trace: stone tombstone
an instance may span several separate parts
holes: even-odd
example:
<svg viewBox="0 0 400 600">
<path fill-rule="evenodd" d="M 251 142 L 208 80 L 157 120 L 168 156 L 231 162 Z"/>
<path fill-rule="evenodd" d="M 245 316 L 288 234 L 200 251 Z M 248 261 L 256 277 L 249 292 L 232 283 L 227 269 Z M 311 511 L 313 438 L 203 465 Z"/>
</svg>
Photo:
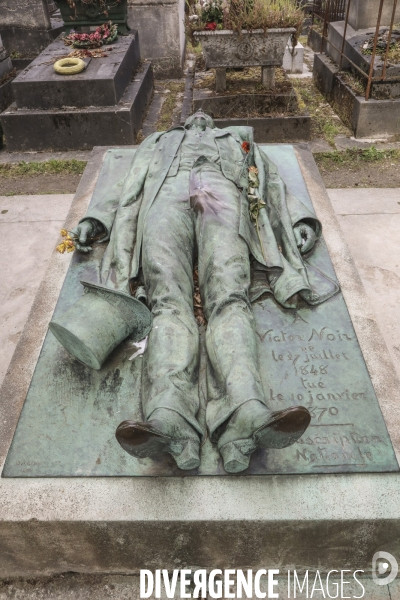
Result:
<svg viewBox="0 0 400 600">
<path fill-rule="evenodd" d="M 130 26 L 138 29 L 140 33 L 141 57 L 147 59 L 151 59 L 155 74 L 162 77 L 180 77 L 183 72 L 183 66 L 185 47 L 185 33 L 184 20 L 185 0 L 128 0 L 128 22 Z"/>
<path fill-rule="evenodd" d="M 12 27 L 35 29 L 46 29 L 51 27 L 48 5 L 46 0 L 0 0 L 0 18 L 1 28 Z"/>
<path fill-rule="evenodd" d="M 349 24 L 353 29 L 357 30 L 369 28 L 376 26 L 380 0 L 352 0 L 349 13 Z M 384 2 L 381 22 L 381 26 L 389 26 L 391 21 L 393 6 L 393 0 L 385 0 Z M 400 4 L 398 3 L 394 23 L 398 23 L 400 20 Z"/>
<path fill-rule="evenodd" d="M 4 46 L 9 53 L 16 52 L 24 56 L 35 56 L 42 50 L 62 32 L 62 22 L 51 20 L 47 0 L 0 0 L 0 32 L 2 36 Z"/>
</svg>

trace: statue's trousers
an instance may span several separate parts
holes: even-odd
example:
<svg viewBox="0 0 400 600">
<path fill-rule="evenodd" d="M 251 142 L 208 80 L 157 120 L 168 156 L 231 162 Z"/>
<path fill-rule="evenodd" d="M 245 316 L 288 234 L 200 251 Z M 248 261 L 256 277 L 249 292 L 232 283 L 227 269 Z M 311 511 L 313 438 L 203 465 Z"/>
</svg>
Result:
<svg viewBox="0 0 400 600">
<path fill-rule="evenodd" d="M 199 282 L 204 313 L 207 320 L 206 347 L 208 356 L 207 379 L 208 402 L 206 413 L 207 425 L 212 436 L 218 435 L 218 429 L 240 405 L 251 399 L 265 400 L 261 381 L 254 319 L 248 296 L 250 281 L 250 267 L 249 252 L 246 242 L 239 236 L 240 190 L 222 174 L 218 166 L 201 159 L 191 171 L 179 171 L 175 177 L 167 177 L 146 217 L 142 251 L 142 266 L 149 306 L 153 315 L 153 326 L 144 360 L 142 380 L 142 401 L 144 416 L 148 420 L 156 408 L 168 408 L 182 415 L 200 434 L 204 434 L 196 418 L 199 408 L 198 380 L 199 376 L 199 333 L 193 310 L 193 266 L 198 261 Z"/>
</svg>

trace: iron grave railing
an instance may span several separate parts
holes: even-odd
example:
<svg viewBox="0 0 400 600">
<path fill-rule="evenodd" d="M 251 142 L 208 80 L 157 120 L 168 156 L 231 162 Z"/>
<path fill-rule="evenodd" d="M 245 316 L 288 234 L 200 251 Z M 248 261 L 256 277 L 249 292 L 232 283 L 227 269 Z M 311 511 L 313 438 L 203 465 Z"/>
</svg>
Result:
<svg viewBox="0 0 400 600">
<path fill-rule="evenodd" d="M 396 11 L 399 0 L 392 0 L 393 4 L 390 23 L 389 27 L 385 27 L 384 36 L 382 36 L 381 25 L 383 7 L 386 0 L 380 0 L 375 30 L 373 40 L 371 44 L 369 66 L 365 71 L 345 54 L 346 34 L 347 33 L 350 9 L 353 0 L 313 0 L 314 4 L 313 20 L 316 15 L 323 23 L 322 28 L 321 47 L 320 52 L 322 53 L 324 47 L 327 43 L 340 54 L 339 68 L 341 71 L 345 60 L 360 76 L 366 80 L 365 95 L 366 102 L 370 99 L 372 85 L 382 83 L 400 83 L 400 76 L 392 77 L 387 77 L 388 57 L 392 42 L 393 31 L 395 23 Z M 328 24 L 331 22 L 344 20 L 344 29 L 341 47 L 337 47 L 332 41 L 328 39 Z M 383 57 L 381 72 L 374 76 L 374 72 L 375 62 L 378 50 L 381 57 Z M 382 52 L 382 37 L 384 37 L 384 44 Z M 378 40 L 381 42 L 378 49 Z"/>
</svg>

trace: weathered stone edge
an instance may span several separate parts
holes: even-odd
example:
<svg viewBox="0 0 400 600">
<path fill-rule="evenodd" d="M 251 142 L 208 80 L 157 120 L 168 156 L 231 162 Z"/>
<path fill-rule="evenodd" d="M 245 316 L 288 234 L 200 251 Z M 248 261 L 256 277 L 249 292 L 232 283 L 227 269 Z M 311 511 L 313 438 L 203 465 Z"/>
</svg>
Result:
<svg viewBox="0 0 400 600">
<path fill-rule="evenodd" d="M 328 248 L 363 354 L 392 442 L 397 458 L 400 462 L 400 381 L 367 296 L 358 271 L 351 255 L 315 162 L 310 151 L 301 145 L 295 148 L 298 160 L 317 215 L 323 224 L 324 238 Z"/>
</svg>

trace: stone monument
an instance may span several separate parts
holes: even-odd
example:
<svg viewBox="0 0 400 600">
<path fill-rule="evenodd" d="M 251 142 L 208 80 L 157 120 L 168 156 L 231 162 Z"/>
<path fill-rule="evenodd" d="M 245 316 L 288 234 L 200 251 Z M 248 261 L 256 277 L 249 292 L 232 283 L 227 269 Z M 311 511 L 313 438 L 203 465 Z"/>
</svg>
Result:
<svg viewBox="0 0 400 600">
<path fill-rule="evenodd" d="M 68 56 L 73 48 L 65 46 L 63 39 L 59 38 L 51 44 L 16 77 L 12 84 L 12 88 L 15 102 L 0 116 L 9 151 L 90 149 L 99 144 L 118 145 L 134 144 L 152 95 L 153 87 L 153 75 L 151 63 L 141 63 L 139 36 L 137 30 L 131 30 L 128 35 L 121 35 L 101 53 L 100 57 L 86 58 L 85 70 L 74 75 L 61 75 L 54 70 L 54 63 L 62 57 Z"/>
<path fill-rule="evenodd" d="M 61 33 L 63 29 L 61 21 L 51 19 L 47 0 L 0 0 L 0 33 L 2 36 L 4 46 L 9 53 L 15 52 L 24 56 L 36 56 L 45 48 Z"/>
<path fill-rule="evenodd" d="M 348 24 L 345 20 L 328 23 L 327 40 L 323 41 L 324 53 L 315 53 L 313 73 L 316 85 L 351 129 L 357 138 L 376 138 L 396 136 L 400 133 L 399 111 L 400 107 L 400 86 L 399 81 L 400 63 L 395 51 L 393 56 L 388 51 L 388 59 L 385 65 L 385 58 L 388 41 L 388 33 L 395 4 L 393 0 L 384 0 L 378 35 L 376 56 L 373 55 L 374 36 L 376 32 L 380 0 L 353 0 L 350 5 Z M 396 24 L 400 18 L 400 9 L 398 3 L 394 18 L 394 29 L 391 35 L 390 49 L 398 49 L 399 38 Z M 346 78 L 346 70 L 360 80 L 361 86 L 352 86 Z M 369 74 L 372 78 L 370 88 L 367 83 Z M 360 76 L 359 69 L 365 73 L 365 77 Z M 340 53 L 343 47 L 343 59 Z M 345 76 L 340 76 L 343 69 Z"/>
<path fill-rule="evenodd" d="M 1 527 L 0 542 L 7 550 L 0 566 L 2 577 L 60 573 L 137 573 L 139 569 L 212 568 L 277 568 L 281 570 L 317 568 L 321 574 L 333 569 L 371 569 L 371 558 L 378 547 L 399 556 L 399 470 L 392 446 L 399 453 L 400 435 L 399 385 L 379 330 L 310 151 L 302 145 L 253 145 L 249 129 L 214 130 L 213 159 L 181 173 L 187 154 L 185 144 L 192 135 L 188 126 L 157 134 L 140 148 L 94 149 L 64 227 L 70 232 L 79 221 L 88 228 L 87 217 L 110 228 L 110 239 L 93 241 L 92 251 L 61 254 L 55 252 L 0 392 Z M 260 435 L 250 435 L 247 450 L 242 442 L 236 450 L 251 452 L 249 467 L 235 476 L 227 474 L 217 445 L 205 434 L 201 442 L 199 467 L 182 471 L 168 451 L 142 458 L 129 455 L 115 440 L 115 431 L 121 422 L 145 423 L 142 385 L 158 385 L 161 394 L 169 374 L 177 397 L 184 400 L 198 372 L 198 425 L 206 433 L 207 401 L 222 385 L 213 378 L 233 360 L 248 362 L 248 348 L 235 338 L 222 340 L 228 351 L 211 357 L 223 360 L 216 374 L 210 370 L 210 333 L 215 333 L 218 317 L 235 312 L 240 304 L 243 318 L 253 315 L 259 370 L 266 405 L 275 413 L 304 405 L 312 419 L 306 432 L 288 448 L 250 448 Z M 207 223 L 206 229 L 223 217 L 227 221 L 217 227 L 221 248 L 211 287 L 204 286 L 213 252 L 192 256 L 190 243 L 176 254 L 184 261 L 165 281 L 164 273 L 173 258 L 170 248 L 160 262 L 153 262 L 150 280 L 164 281 L 166 289 L 157 308 L 154 304 L 157 288 L 132 278 L 129 289 L 118 289 L 131 257 L 126 244 L 134 245 L 133 233 L 153 226 L 150 236 L 141 243 L 143 261 L 172 233 L 172 223 L 182 220 L 190 227 L 180 230 L 171 248 L 187 236 L 192 241 L 195 224 Z M 94 369 L 73 357 L 47 328 L 50 321 L 59 323 L 74 306 L 95 302 L 102 306 L 100 330 L 118 334 L 110 345 L 117 344 L 100 369 Z M 249 217 L 249 207 L 258 221 L 263 248 L 268 239 L 267 256 L 289 263 L 300 254 L 298 277 L 308 274 L 309 284 L 322 302 L 312 305 L 299 296 L 291 308 L 282 306 L 285 290 L 280 270 L 271 271 L 253 255 L 260 244 L 255 218 Z M 245 303 L 241 294 L 228 297 L 219 314 L 208 315 L 214 284 L 228 271 L 247 264 L 242 244 L 251 245 L 251 294 Z M 178 293 L 186 299 L 185 314 L 170 310 L 170 317 L 191 341 L 199 340 L 192 358 L 200 360 L 178 378 L 175 366 L 186 357 L 183 346 L 175 350 L 176 331 L 161 330 L 157 321 L 177 299 L 167 288 L 181 283 L 182 270 L 194 291 L 189 301 L 187 286 Z M 311 220 L 306 223 L 312 230 L 321 222 L 324 228 L 310 252 L 301 254 L 297 244 L 289 261 L 288 253 L 296 221 L 289 218 L 296 206 L 303 206 Z M 204 192 L 189 194 L 178 207 L 174 184 L 169 195 L 165 185 L 186 178 L 185 189 L 189 187 L 190 172 L 201 174 Z M 223 232 L 232 234 L 231 219 L 240 195 L 241 210 L 233 238 L 236 257 L 227 265 Z M 168 368 L 162 373 L 149 362 L 159 336 L 163 350 L 171 339 Z M 140 191 L 144 173 L 139 167 L 148 160 L 145 193 L 158 196 L 157 184 L 162 178 L 161 194 L 147 211 Z M 145 324 L 148 309 L 154 314 L 147 350 L 135 323 Z M 227 199 L 208 194 L 211 177 L 233 192 Z M 263 167 L 256 173 L 251 158 L 259 152 Z M 237 184 L 229 178 L 248 159 Z M 231 336 L 244 330 L 228 322 L 225 330 Z M 110 209 L 108 226 L 99 210 L 108 204 Z M 266 206 L 257 202 L 259 189 L 266 190 Z M 131 318 L 139 303 L 143 303 L 140 320 Z M 199 313 L 199 288 L 203 290 L 203 319 Z M 157 436 L 162 445 L 171 444 L 168 436 Z M 190 312 L 196 312 L 199 327 L 189 319 Z M 158 434 L 146 426 L 143 438 Z M 241 290 L 248 282 L 239 277 L 236 284 Z M 114 261 L 120 248 L 126 261 Z M 108 354 L 103 339 L 96 349 Z M 127 328 L 133 333 L 118 344 Z M 76 243 L 87 249 L 88 239 Z M 108 268 L 111 280 L 102 279 Z M 208 131 L 200 143 L 206 145 Z M 170 448 L 178 456 L 180 447 Z"/>
<path fill-rule="evenodd" d="M 114 468 L 136 474 L 206 474 L 286 472 L 307 472 L 316 468 L 355 470 L 398 469 L 374 395 L 329 259 L 321 244 L 321 225 L 310 204 L 288 191 L 270 157 L 253 141 L 253 129 L 245 127 L 216 128 L 211 118 L 200 110 L 181 126 L 149 136 L 134 155 L 118 150 L 111 153 L 87 213 L 66 240 L 68 249 L 75 245 L 78 257 L 49 328 L 62 346 L 51 336 L 44 348 L 32 394 L 46 382 L 56 381 L 57 389 L 69 389 L 80 406 L 97 407 L 104 390 L 111 402 L 117 402 L 125 418 L 116 428 L 117 441 L 133 458 Z M 316 420 L 310 427 L 327 427 L 320 455 L 308 454 L 307 444 L 313 444 L 313 434 L 304 435 L 312 417 Z M 149 344 L 135 370 L 126 352 L 147 335 Z M 25 446 L 24 424 L 36 420 L 27 411 L 14 445 L 17 455 Z M 98 464 L 116 461 L 117 444 L 109 439 Z M 201 337 L 193 310 L 193 297 L 202 302 Z M 89 439 L 83 442 L 86 463 L 95 437 L 93 420 Z M 58 435 L 59 424 L 47 426 L 57 437 L 56 447 L 62 452 L 64 434 Z M 97 432 L 109 436 L 109 426 L 98 414 Z M 11 457 L 5 473 L 14 473 L 21 461 Z M 49 473 L 59 461 L 53 447 L 52 466 L 38 461 Z M 91 257 L 92 244 L 104 250 L 101 260 Z M 55 395 L 48 389 L 41 396 L 45 403 Z M 330 436 L 329 427 L 338 428 L 341 433 Z M 340 371 L 343 389 L 339 391 L 337 378 Z M 346 444 L 344 453 L 335 445 Z"/>
<path fill-rule="evenodd" d="M 142 57 L 151 60 L 157 77 L 164 77 L 169 78 L 182 76 L 186 42 L 184 21 L 185 17 L 185 0 L 128 0 L 128 22 L 140 31 Z"/>
</svg>

